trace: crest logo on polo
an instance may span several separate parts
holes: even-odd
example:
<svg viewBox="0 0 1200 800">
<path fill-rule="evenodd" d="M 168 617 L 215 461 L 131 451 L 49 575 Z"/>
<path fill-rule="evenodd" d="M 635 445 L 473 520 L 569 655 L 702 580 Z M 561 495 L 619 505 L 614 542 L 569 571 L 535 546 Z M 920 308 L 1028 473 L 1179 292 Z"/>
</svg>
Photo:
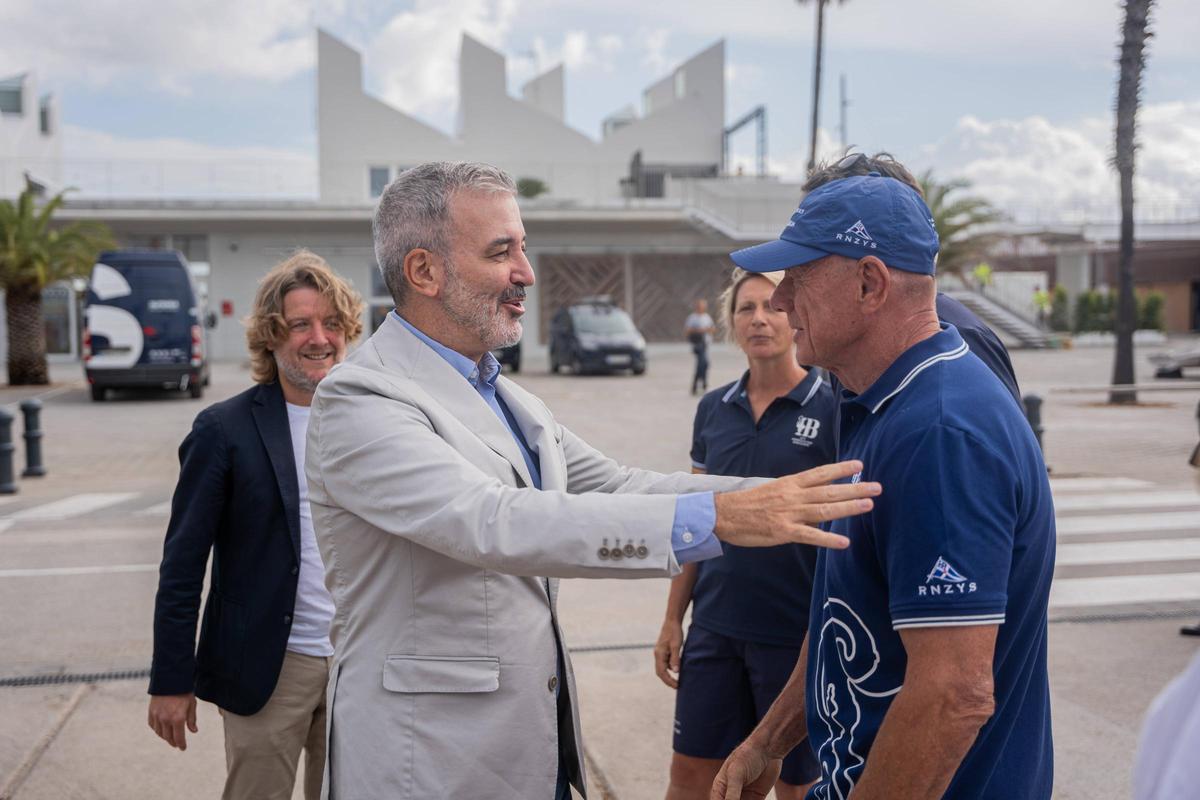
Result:
<svg viewBox="0 0 1200 800">
<path fill-rule="evenodd" d="M 811 446 L 819 434 L 821 423 L 819 419 L 811 418 L 804 416 L 800 416 L 797 420 L 795 431 L 792 440 L 793 444 L 803 447 Z"/>
</svg>

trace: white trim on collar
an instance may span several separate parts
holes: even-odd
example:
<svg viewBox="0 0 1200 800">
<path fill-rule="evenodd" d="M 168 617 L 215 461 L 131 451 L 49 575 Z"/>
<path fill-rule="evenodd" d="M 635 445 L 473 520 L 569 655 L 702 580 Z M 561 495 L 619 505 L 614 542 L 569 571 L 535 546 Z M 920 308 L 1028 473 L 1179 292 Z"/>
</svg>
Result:
<svg viewBox="0 0 1200 800">
<path fill-rule="evenodd" d="M 824 381 L 821 376 L 817 376 L 816 380 L 808 393 L 801 402 L 801 406 L 806 405 L 815 395 L 820 389 Z"/>
<path fill-rule="evenodd" d="M 727 404 L 727 403 L 731 402 L 738 392 L 742 387 L 743 379 L 739 378 L 730 388 L 722 398 L 722 402 Z"/>
<path fill-rule="evenodd" d="M 959 347 L 951 351 L 943 352 L 930 357 L 913 368 L 898 385 L 895 389 L 880 400 L 871 410 L 872 415 L 877 413 L 886 402 L 906 388 L 915 378 L 921 372 L 939 362 L 958 359 L 966 355 L 970 351 L 968 346 L 964 341 Z"/>
</svg>

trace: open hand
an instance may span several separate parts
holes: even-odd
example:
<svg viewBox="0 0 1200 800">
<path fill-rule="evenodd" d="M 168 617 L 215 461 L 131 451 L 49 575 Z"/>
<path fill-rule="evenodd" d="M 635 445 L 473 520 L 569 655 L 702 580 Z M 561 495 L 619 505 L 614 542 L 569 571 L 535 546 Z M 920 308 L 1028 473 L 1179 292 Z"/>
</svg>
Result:
<svg viewBox="0 0 1200 800">
<path fill-rule="evenodd" d="M 719 539 L 740 546 L 760 547 L 791 543 L 802 543 L 842 550 L 850 544 L 848 538 L 820 530 L 816 524 L 868 512 L 874 507 L 872 498 L 883 491 L 877 482 L 833 484 L 837 480 L 852 476 L 862 471 L 863 465 L 858 461 L 847 461 L 822 466 L 781 478 L 752 489 L 715 495 L 716 523 L 713 531 Z"/>
</svg>

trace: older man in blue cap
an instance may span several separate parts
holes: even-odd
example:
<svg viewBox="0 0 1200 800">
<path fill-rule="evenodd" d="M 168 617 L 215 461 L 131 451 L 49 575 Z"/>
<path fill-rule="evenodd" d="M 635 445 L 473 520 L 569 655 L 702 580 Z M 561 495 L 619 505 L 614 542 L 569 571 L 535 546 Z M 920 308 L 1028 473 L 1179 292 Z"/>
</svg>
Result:
<svg viewBox="0 0 1200 800">
<path fill-rule="evenodd" d="M 1054 511 L 1041 452 L 1013 396 L 969 348 L 952 325 L 940 323 L 935 309 L 937 237 L 929 210 L 915 190 L 900 181 L 874 173 L 831 182 L 807 194 L 778 240 L 733 253 L 733 261 L 749 271 L 787 271 L 771 301 L 790 316 L 800 361 L 828 368 L 841 381 L 839 459 L 861 459 L 865 469 L 850 480 L 879 481 L 885 490 L 870 514 L 833 523 L 832 530 L 850 537 L 849 549 L 818 554 L 808 639 L 790 683 L 751 736 L 729 757 L 714 786 L 714 798 L 765 797 L 779 771 L 779 759 L 807 733 L 823 771 L 809 798 L 855 800 L 926 798 L 1051 798 L 1052 748 L 1047 666 L 1047 606 L 1054 561 Z"/>
</svg>

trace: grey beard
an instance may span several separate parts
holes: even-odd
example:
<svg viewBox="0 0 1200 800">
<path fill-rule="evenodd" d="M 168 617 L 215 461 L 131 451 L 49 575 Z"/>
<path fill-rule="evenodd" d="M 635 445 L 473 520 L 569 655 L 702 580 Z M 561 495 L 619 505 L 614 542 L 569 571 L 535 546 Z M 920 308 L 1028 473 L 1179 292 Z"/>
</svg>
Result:
<svg viewBox="0 0 1200 800">
<path fill-rule="evenodd" d="M 520 320 L 512 320 L 512 330 L 508 329 L 498 305 L 498 298 L 470 292 L 459 279 L 453 265 L 447 260 L 447 276 L 444 312 L 457 324 L 475 334 L 489 350 L 514 345 L 520 340 L 523 330 Z"/>
<path fill-rule="evenodd" d="M 275 361 L 278 369 L 292 385 L 301 390 L 310 393 L 315 391 L 320 379 L 314 380 L 295 362 L 281 360 L 276 354 Z"/>
</svg>

